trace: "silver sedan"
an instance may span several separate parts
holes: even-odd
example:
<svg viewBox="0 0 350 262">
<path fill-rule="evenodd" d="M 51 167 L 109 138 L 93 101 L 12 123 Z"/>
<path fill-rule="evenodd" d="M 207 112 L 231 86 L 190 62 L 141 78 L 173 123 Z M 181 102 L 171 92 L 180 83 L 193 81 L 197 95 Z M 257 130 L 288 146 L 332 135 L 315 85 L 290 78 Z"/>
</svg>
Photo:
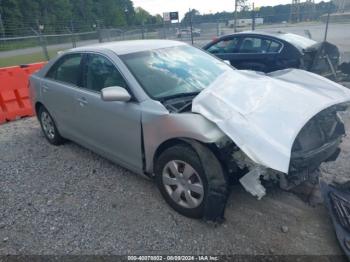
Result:
<svg viewBox="0 0 350 262">
<path fill-rule="evenodd" d="M 192 112 L 192 102 L 195 97 L 210 86 L 219 85 L 218 78 L 228 74 L 233 78 L 242 74 L 230 66 L 207 53 L 196 48 L 180 42 L 163 40 L 148 40 L 146 41 L 128 41 L 102 44 L 68 50 L 49 62 L 43 69 L 32 76 L 30 80 L 31 98 L 43 131 L 48 141 L 54 145 L 59 145 L 68 139 L 92 150 L 116 163 L 139 174 L 154 178 L 162 194 L 169 205 L 182 214 L 189 217 L 216 220 L 223 218 L 229 183 L 249 174 L 242 183 L 250 193 L 261 184 L 257 181 L 251 182 L 250 175 L 255 174 L 258 166 L 261 171 L 261 163 L 258 162 L 259 150 L 241 150 L 239 141 L 234 141 L 228 132 L 224 133 L 220 125 L 198 113 Z M 303 181 L 305 170 L 316 170 L 320 163 L 332 157 L 336 158 L 337 150 L 343 131 L 341 122 L 335 115 L 337 110 L 333 108 L 327 112 L 327 125 L 330 130 L 326 140 L 312 142 L 314 147 L 308 149 L 304 146 L 302 137 L 294 144 L 289 172 L 283 172 L 270 169 L 262 175 L 266 178 L 281 179 L 280 184 L 287 188 L 291 183 L 283 176 L 289 173 L 294 183 Z M 309 132 L 303 131 L 300 135 L 307 136 Z M 244 80 L 242 84 L 242 91 L 245 85 Z M 319 151 L 311 151 L 317 147 Z M 308 155 L 307 160 L 302 154 Z"/>
</svg>

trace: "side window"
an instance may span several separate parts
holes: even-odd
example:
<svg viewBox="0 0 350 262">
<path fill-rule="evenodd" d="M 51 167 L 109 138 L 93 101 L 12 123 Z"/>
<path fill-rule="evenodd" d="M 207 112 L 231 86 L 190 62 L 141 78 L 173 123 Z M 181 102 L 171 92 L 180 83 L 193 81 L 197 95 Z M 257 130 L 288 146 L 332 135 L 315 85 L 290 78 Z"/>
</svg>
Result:
<svg viewBox="0 0 350 262">
<path fill-rule="evenodd" d="M 271 41 L 271 44 L 268 51 L 270 53 L 275 53 L 280 51 L 281 47 L 282 47 L 280 43 L 273 41 Z"/>
<path fill-rule="evenodd" d="M 235 38 L 224 40 L 221 41 L 211 46 L 208 50 L 209 52 L 214 54 L 227 53 L 232 53 L 236 52 L 237 47 L 239 40 L 239 38 L 235 37 Z"/>
<path fill-rule="evenodd" d="M 281 47 L 281 44 L 277 42 L 267 39 L 255 37 L 247 37 L 243 39 L 243 40 L 239 50 L 240 53 L 258 53 L 262 54 L 267 53 L 274 53 L 279 51 Z"/>
<path fill-rule="evenodd" d="M 63 57 L 58 61 L 52 67 L 49 71 L 46 76 L 48 78 L 78 86 L 80 85 L 81 69 L 80 64 L 81 66 L 82 54 L 70 54 Z"/>
<path fill-rule="evenodd" d="M 103 56 L 95 54 L 88 54 L 88 60 L 86 66 L 86 77 L 84 85 L 87 89 L 99 92 L 105 87 L 118 86 L 126 88 L 127 86 L 122 76 L 114 65 L 108 59 Z"/>
<path fill-rule="evenodd" d="M 242 42 L 240 48 L 240 53 L 263 53 L 262 39 L 254 37 L 245 37 Z"/>
</svg>

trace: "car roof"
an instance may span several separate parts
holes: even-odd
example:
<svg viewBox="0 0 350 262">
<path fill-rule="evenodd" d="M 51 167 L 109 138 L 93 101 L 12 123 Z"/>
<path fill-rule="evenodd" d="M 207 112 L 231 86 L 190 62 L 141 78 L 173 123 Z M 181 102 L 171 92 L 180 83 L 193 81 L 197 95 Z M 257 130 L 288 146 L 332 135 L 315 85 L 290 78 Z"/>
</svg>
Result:
<svg viewBox="0 0 350 262">
<path fill-rule="evenodd" d="M 289 33 L 281 31 L 242 31 L 244 32 L 240 32 L 224 36 L 223 37 L 229 36 L 240 35 L 251 35 L 264 36 L 273 37 L 281 41 L 287 42 L 291 44 L 300 49 L 307 47 L 299 41 L 293 41 L 290 39 L 295 37 L 294 36 L 300 39 L 301 38 L 305 38 L 305 40 L 309 40 L 309 44 L 316 43 L 316 41 L 307 38 L 293 33 Z"/>
<path fill-rule="evenodd" d="M 112 51 L 118 55 L 122 55 L 126 54 L 139 52 L 152 50 L 176 46 L 186 45 L 185 43 L 177 41 L 167 40 L 132 40 L 130 41 L 120 41 L 104 43 L 95 44 L 76 48 L 70 49 L 69 52 L 77 52 L 102 51 L 108 50 Z"/>
<path fill-rule="evenodd" d="M 232 35 L 254 35 L 269 36 L 279 38 L 281 34 L 286 34 L 285 32 L 279 31 L 241 31 L 243 32 L 239 32 L 231 34 Z"/>
</svg>

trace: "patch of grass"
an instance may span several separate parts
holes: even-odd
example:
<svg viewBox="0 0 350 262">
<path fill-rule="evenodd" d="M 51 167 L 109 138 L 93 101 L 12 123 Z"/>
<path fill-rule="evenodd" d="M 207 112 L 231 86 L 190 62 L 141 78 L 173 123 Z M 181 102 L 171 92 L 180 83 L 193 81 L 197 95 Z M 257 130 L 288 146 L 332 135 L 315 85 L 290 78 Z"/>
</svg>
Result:
<svg viewBox="0 0 350 262">
<path fill-rule="evenodd" d="M 38 43 L 38 39 L 24 39 L 20 40 L 4 41 L 0 41 L 0 51 L 4 51 L 20 49 L 24 48 L 33 47 L 37 46 L 39 42 Z"/>
<path fill-rule="evenodd" d="M 43 52 L 38 52 L 36 53 L 28 54 L 15 56 L 3 58 L 0 58 L 0 67 L 14 66 L 17 65 L 33 63 L 44 61 L 46 60 L 44 57 Z M 56 56 L 58 51 L 61 51 L 59 50 L 50 50 L 49 53 L 50 58 L 52 58 Z"/>
</svg>

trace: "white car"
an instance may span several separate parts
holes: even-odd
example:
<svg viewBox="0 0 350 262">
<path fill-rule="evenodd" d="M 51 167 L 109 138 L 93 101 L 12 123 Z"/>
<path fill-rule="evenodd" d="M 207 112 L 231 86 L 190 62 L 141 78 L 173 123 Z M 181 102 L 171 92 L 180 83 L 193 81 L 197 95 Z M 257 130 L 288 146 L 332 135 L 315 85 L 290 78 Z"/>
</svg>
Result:
<svg viewBox="0 0 350 262">
<path fill-rule="evenodd" d="M 139 174 L 154 178 L 165 200 L 178 212 L 189 217 L 216 220 L 222 218 L 229 190 L 228 184 L 231 179 L 239 179 L 245 189 L 260 198 L 266 193 L 261 183 L 261 179 L 278 181 L 283 189 L 288 189 L 306 180 L 314 178 L 318 168 L 322 162 L 336 159 L 339 153 L 338 147 L 345 133 L 344 126 L 337 112 L 345 109 L 350 97 L 350 90 L 320 76 L 301 70 L 290 70 L 278 71 L 268 75 L 251 71 L 239 71 L 205 52 L 182 42 L 162 40 L 146 40 L 109 43 L 76 48 L 62 53 L 30 78 L 31 98 L 44 134 L 51 144 L 59 145 L 66 139 L 74 141 Z"/>
</svg>

